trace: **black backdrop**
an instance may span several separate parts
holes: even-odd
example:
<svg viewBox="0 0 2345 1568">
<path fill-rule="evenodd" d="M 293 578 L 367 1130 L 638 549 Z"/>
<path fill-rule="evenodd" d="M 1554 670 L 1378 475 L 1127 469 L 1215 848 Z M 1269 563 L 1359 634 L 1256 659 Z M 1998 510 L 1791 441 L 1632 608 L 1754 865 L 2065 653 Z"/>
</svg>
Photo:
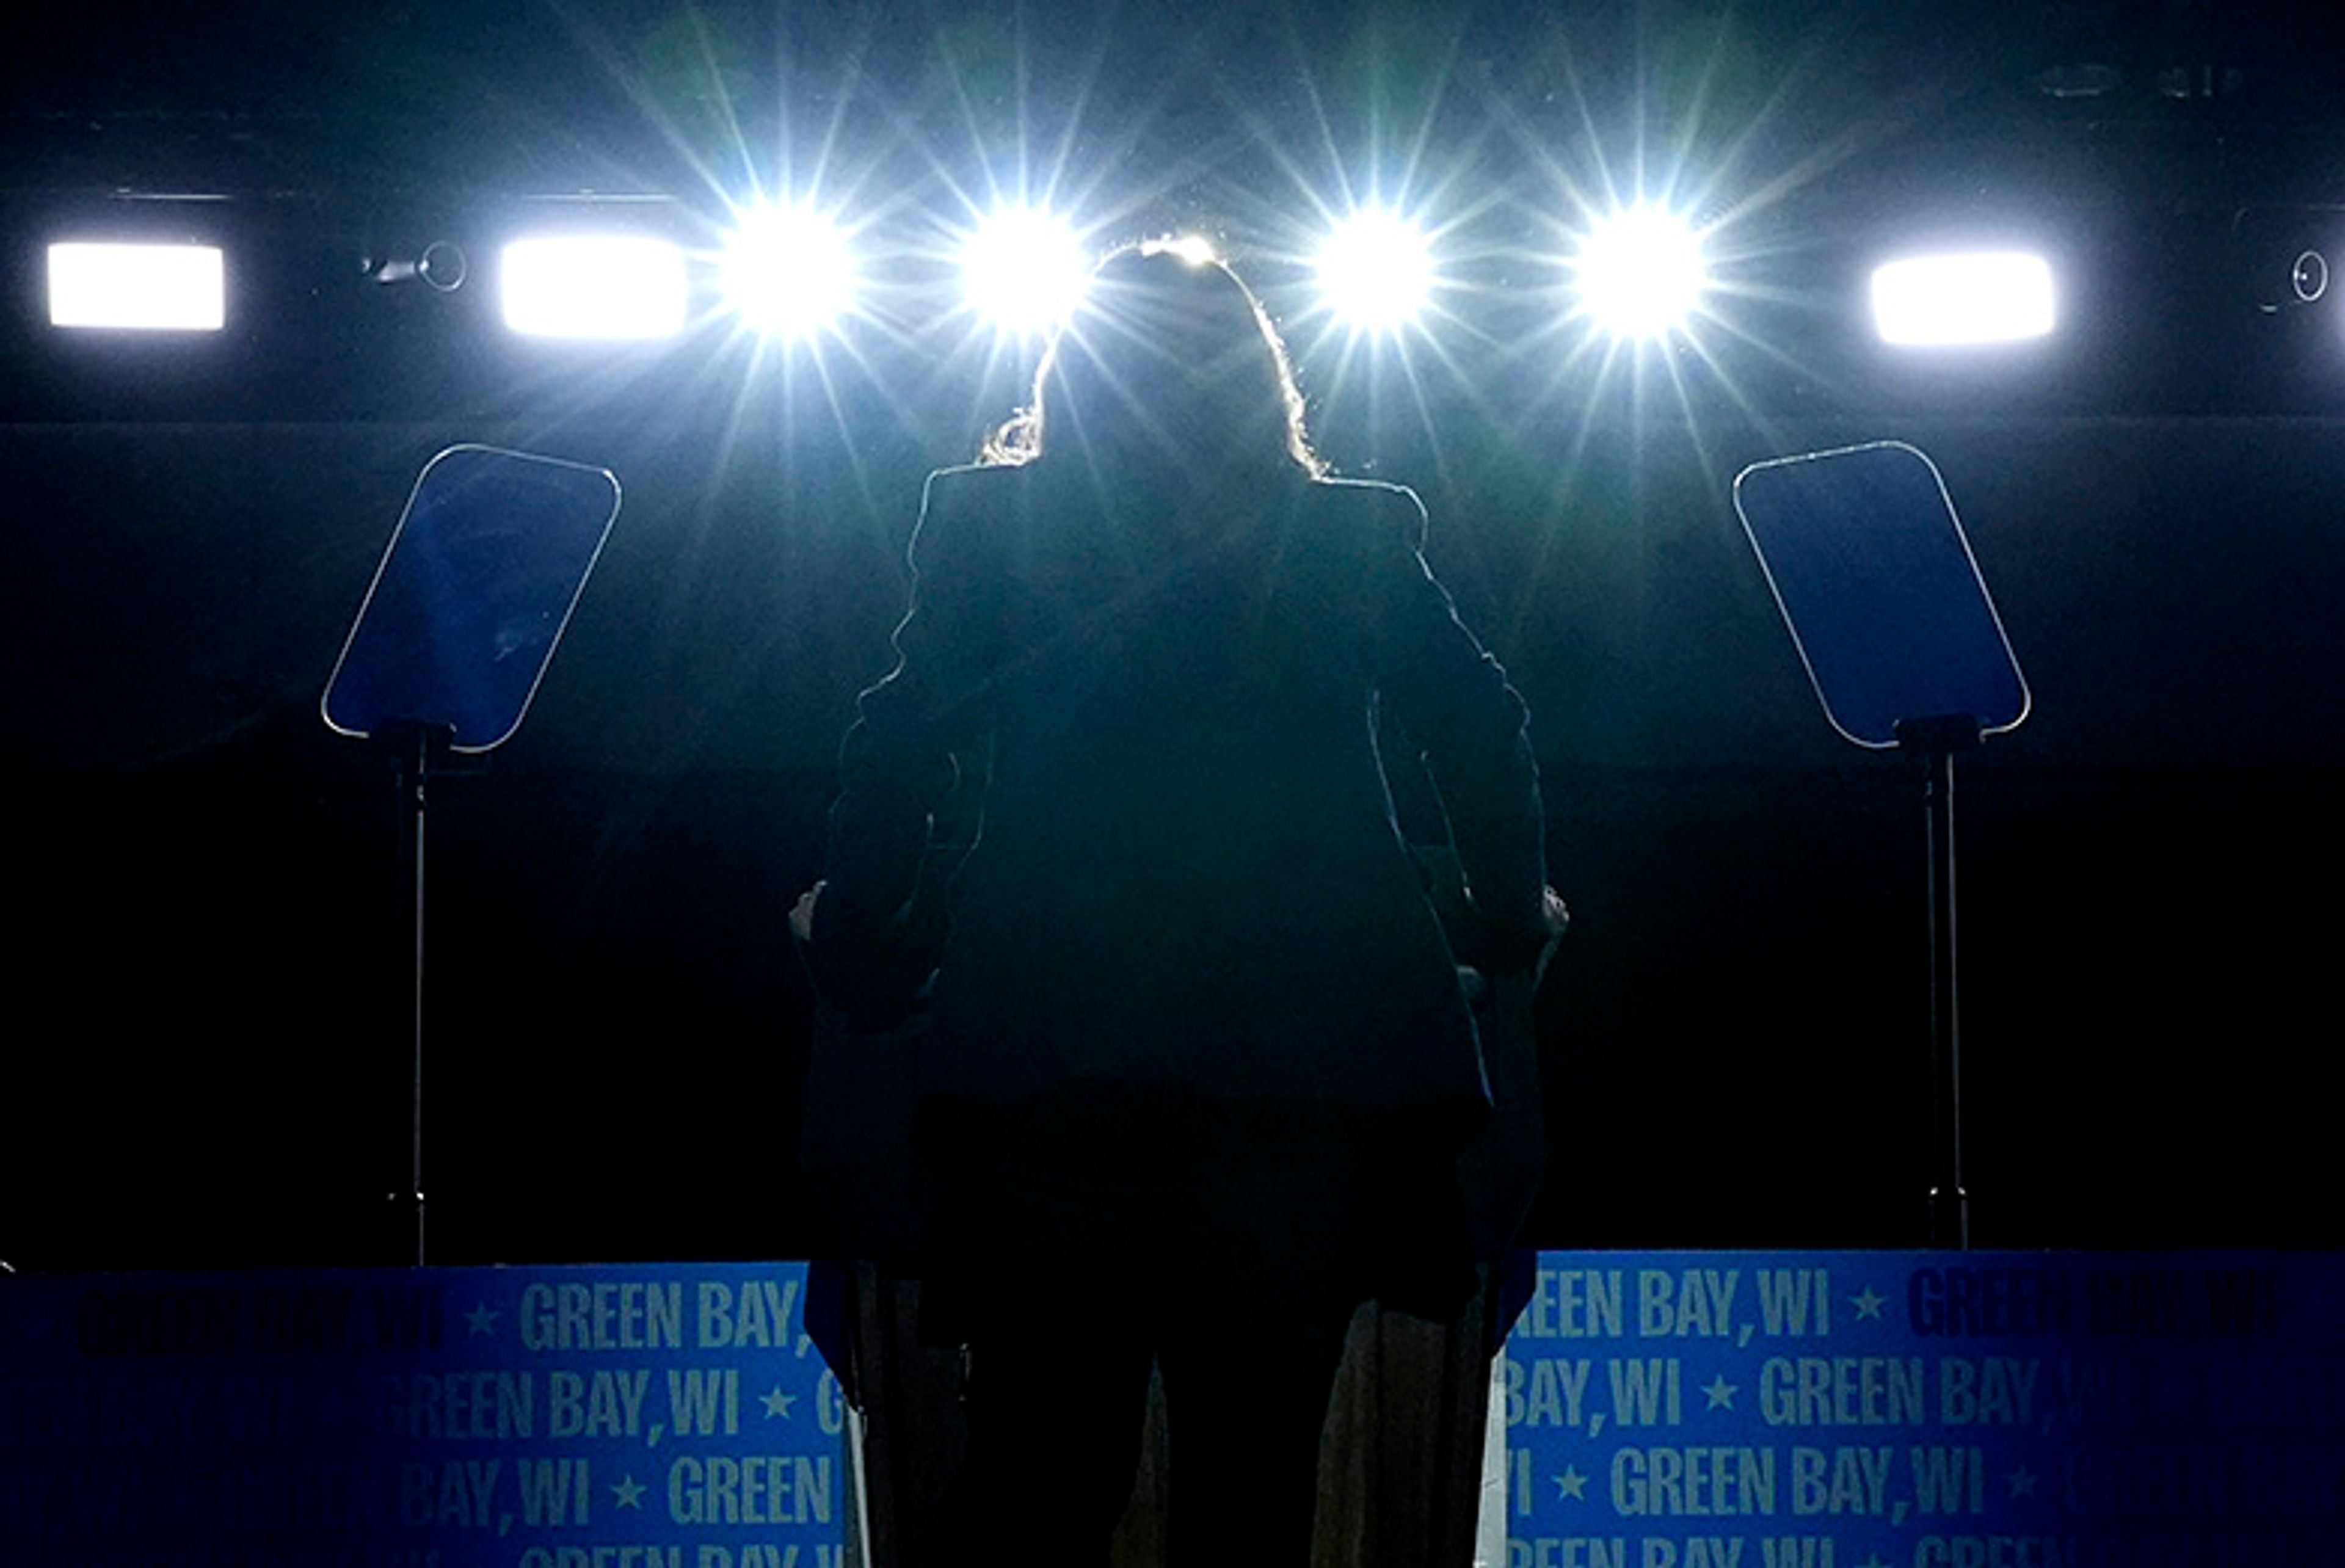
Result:
<svg viewBox="0 0 2345 1568">
<path fill-rule="evenodd" d="M 2035 693 L 2033 717 L 1959 764 L 1965 1030 L 1976 1239 L 1985 1245 L 2333 1245 L 2323 1090 L 2336 878 L 2345 462 L 2333 420 L 1906 420 L 1784 427 L 1699 448 L 1682 425 L 1625 422 L 1505 443 L 1450 433 L 1426 481 L 1436 562 L 1533 703 L 1550 801 L 1553 871 L 1579 916 L 1543 1002 L 1554 1173 L 1533 1236 L 1546 1245 L 1918 1245 L 1927 1174 L 1923 824 L 1914 765 L 1846 746 L 1823 725 L 1731 512 L 1727 481 L 1751 457 L 1893 433 L 1940 461 Z M 285 424 L 18 426 L 0 433 L 14 517 L 1 535 L 8 794 L 14 827 L 5 1254 L 21 1266 L 93 1267 L 396 1259 L 379 1212 L 404 1171 L 404 944 L 395 920 L 391 788 L 367 749 L 323 729 L 316 698 L 413 470 L 447 440 L 497 430 Z M 483 776 L 443 787 L 431 823 L 431 1155 L 434 1254 L 446 1261 L 787 1255 L 817 1246 L 790 1170 L 807 1000 L 784 940 L 787 904 L 816 872 L 830 751 L 858 685 L 882 671 L 920 470 L 951 450 L 729 452 L 672 428 L 569 429 L 552 444 L 618 470 L 628 503 L 528 724 Z"/>
</svg>

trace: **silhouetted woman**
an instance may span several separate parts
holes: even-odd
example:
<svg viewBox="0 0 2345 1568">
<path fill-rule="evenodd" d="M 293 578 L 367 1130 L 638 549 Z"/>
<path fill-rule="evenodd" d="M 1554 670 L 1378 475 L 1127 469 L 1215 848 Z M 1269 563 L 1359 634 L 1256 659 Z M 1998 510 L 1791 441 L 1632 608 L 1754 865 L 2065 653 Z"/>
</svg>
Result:
<svg viewBox="0 0 2345 1568">
<path fill-rule="evenodd" d="M 1152 1359 L 1167 1395 L 1172 1553 L 1184 1563 L 1305 1563 L 1320 1432 L 1351 1312 L 1372 1295 L 1439 1315 L 1471 1294 L 1454 1157 L 1488 1106 L 1458 962 L 1527 963 L 1549 934 L 1538 795 L 1522 705 L 1421 561 L 1422 508 L 1406 489 L 1331 481 L 1309 448 L 1285 352 L 1255 297 L 1220 262 L 1146 246 L 1105 259 L 1083 310 L 1044 356 L 1030 406 L 973 466 L 931 476 L 911 554 L 917 582 L 891 675 L 866 693 L 848 739 L 812 944 L 822 971 L 917 978 L 939 952 L 920 1076 L 921 1132 L 933 1181 L 924 1326 L 968 1347 L 969 1462 L 948 1507 L 948 1562 L 1101 1563 L 1135 1471 Z M 1454 952 L 1396 826 L 1376 737 L 1381 702 L 1431 765 L 1470 888 L 1470 955 Z M 944 897 L 914 897 L 935 812 L 982 775 L 982 829 Z"/>
</svg>

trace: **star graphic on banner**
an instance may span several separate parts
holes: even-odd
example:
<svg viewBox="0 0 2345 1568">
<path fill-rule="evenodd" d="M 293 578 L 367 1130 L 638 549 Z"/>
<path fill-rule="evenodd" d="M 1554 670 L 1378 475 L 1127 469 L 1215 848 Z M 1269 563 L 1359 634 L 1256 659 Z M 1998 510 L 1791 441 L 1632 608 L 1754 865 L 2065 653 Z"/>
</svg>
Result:
<svg viewBox="0 0 2345 1568">
<path fill-rule="evenodd" d="M 1864 1290 L 1853 1298 L 1860 1319 L 1880 1320 L 1882 1308 L 1887 1299 L 1880 1295 L 1869 1284 Z"/>
<path fill-rule="evenodd" d="M 1568 1465 L 1564 1472 L 1554 1477 L 1559 1490 L 1559 1498 L 1583 1500 L 1588 1478 L 1578 1472 L 1575 1467 Z"/>
<path fill-rule="evenodd" d="M 469 1337 L 492 1336 L 494 1332 L 495 1320 L 501 1315 L 499 1310 L 482 1302 L 465 1315 Z"/>
<path fill-rule="evenodd" d="M 797 1396 L 785 1392 L 777 1383 L 772 1391 L 760 1397 L 768 1419 L 776 1418 L 791 1419 L 790 1406 Z"/>
<path fill-rule="evenodd" d="M 2035 1497 L 2039 1478 L 2024 1465 L 2012 1472 L 2007 1478 L 2010 1498 Z"/>
<path fill-rule="evenodd" d="M 616 1506 L 623 1508 L 639 1508 L 641 1504 L 641 1496 L 646 1489 L 640 1483 L 634 1482 L 630 1472 L 612 1486 Z"/>
<path fill-rule="evenodd" d="M 1732 1409 L 1734 1397 L 1739 1386 L 1727 1382 L 1722 1372 L 1700 1391 L 1708 1397 L 1710 1410 Z"/>
</svg>

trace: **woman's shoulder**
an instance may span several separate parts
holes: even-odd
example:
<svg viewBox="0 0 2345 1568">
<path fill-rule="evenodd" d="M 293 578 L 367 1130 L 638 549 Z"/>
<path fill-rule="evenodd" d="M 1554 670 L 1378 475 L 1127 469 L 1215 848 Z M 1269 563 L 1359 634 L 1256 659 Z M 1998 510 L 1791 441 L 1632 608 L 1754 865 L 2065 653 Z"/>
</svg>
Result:
<svg viewBox="0 0 2345 1568">
<path fill-rule="evenodd" d="M 1016 515 L 1032 489 L 1031 465 L 975 463 L 934 470 L 925 480 L 919 518 L 910 546 L 910 558 L 916 569 L 986 548 L 997 539 L 1007 520 Z"/>
<path fill-rule="evenodd" d="M 957 516 L 1009 504 L 1032 489 L 1039 464 L 977 463 L 939 469 L 929 473 L 924 482 L 921 507 L 923 522 L 942 515 Z"/>
<path fill-rule="evenodd" d="M 1418 496 L 1406 486 L 1374 480 L 1333 477 L 1312 480 L 1304 488 L 1304 508 L 1315 515 L 1321 528 L 1356 537 L 1361 547 L 1381 551 L 1397 544 L 1413 552 L 1422 550 L 1427 527 L 1426 512 Z"/>
<path fill-rule="evenodd" d="M 924 503 L 940 496 L 958 497 L 970 494 L 1002 491 L 1026 481 L 1040 467 L 1040 463 L 980 462 L 944 467 L 929 472 L 924 483 Z"/>
</svg>

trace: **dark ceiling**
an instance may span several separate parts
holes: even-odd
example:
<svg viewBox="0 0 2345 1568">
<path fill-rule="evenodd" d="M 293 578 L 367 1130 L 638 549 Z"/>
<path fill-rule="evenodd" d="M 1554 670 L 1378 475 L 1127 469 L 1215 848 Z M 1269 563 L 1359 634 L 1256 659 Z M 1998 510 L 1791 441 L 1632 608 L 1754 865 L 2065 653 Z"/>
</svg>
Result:
<svg viewBox="0 0 2345 1568">
<path fill-rule="evenodd" d="M 315 6 L 238 0 L 201 9 L 113 0 L 50 16 L 40 46 L 11 51 L 0 85 L 13 140 L 80 160 L 40 174 L 145 187 L 166 176 L 237 188 L 326 188 L 361 181 L 482 182 L 508 189 L 665 185 L 742 139 L 759 155 L 868 114 L 909 126 L 942 104 L 977 126 L 1145 143 L 1149 123 L 1249 119 L 1284 132 L 1292 115 L 1343 114 L 1374 97 L 1405 116 L 1448 98 L 1473 113 L 1532 120 L 1558 96 L 1589 102 L 1599 131 L 1633 103 L 1671 133 L 1740 139 L 1765 121 L 1795 137 L 2028 127 L 2331 126 L 2340 114 L 2326 19 L 2308 6 L 2172 0 L 1761 7 L 1660 0 L 1643 5 L 1167 5 L 663 4 L 656 0 L 484 0 L 478 4 Z M 187 166 L 107 162 L 177 150 Z"/>
</svg>

